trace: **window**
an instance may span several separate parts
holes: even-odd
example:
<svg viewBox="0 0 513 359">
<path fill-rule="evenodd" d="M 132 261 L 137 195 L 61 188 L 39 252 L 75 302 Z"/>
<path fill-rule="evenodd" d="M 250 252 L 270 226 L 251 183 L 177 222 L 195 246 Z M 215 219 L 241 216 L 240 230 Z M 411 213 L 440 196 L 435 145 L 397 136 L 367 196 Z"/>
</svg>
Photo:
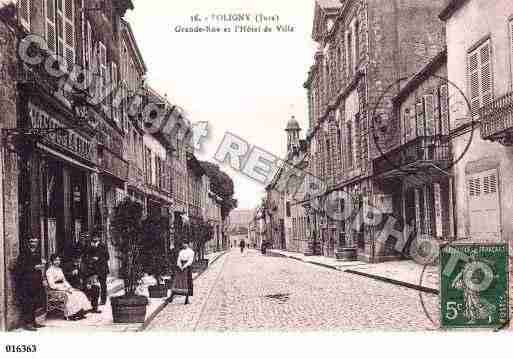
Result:
<svg viewBox="0 0 513 359">
<path fill-rule="evenodd" d="M 290 202 L 286 202 L 286 216 L 289 217 L 291 216 L 291 213 Z"/>
<path fill-rule="evenodd" d="M 348 122 L 346 126 L 347 126 L 347 154 L 348 168 L 352 168 L 354 163 L 353 152 L 353 142 L 352 123 Z"/>
<path fill-rule="evenodd" d="M 106 46 L 101 42 L 100 41 L 98 45 L 99 49 L 100 79 L 100 93 L 102 98 L 102 100 L 105 95 L 106 91 L 107 79 L 107 53 Z"/>
<path fill-rule="evenodd" d="M 55 7 L 55 0 L 45 0 L 46 14 L 46 27 L 45 25 L 46 39 L 49 50 L 57 54 L 56 34 L 56 30 Z"/>
<path fill-rule="evenodd" d="M 439 89 L 439 99 L 440 121 L 440 135 L 448 135 L 450 130 L 449 118 L 448 85 L 442 85 Z"/>
<path fill-rule="evenodd" d="M 411 112 L 415 113 L 410 109 L 412 108 L 405 108 L 403 111 L 403 120 L 404 142 L 406 143 L 413 139 L 415 136 L 414 125 L 415 127 L 415 117 L 412 118 L 411 113 Z M 413 118 L 413 123 L 412 121 Z"/>
<path fill-rule="evenodd" d="M 469 90 L 471 106 L 473 116 L 478 116 L 478 109 L 491 102 L 493 98 L 492 58 L 491 57 L 491 44 L 489 39 L 468 54 L 467 65 L 468 88 Z"/>
<path fill-rule="evenodd" d="M 360 29 L 358 21 L 356 21 L 354 27 L 354 66 L 356 70 L 356 66 L 357 68 L 359 57 L 359 39 L 360 35 L 359 33 Z"/>
<path fill-rule="evenodd" d="M 434 96 L 431 94 L 426 94 L 428 95 L 424 95 L 424 101 L 425 123 L 425 135 L 428 136 L 434 136 L 435 134 L 435 129 L 436 131 L 435 125 Z"/>
<path fill-rule="evenodd" d="M 513 18 L 509 23 L 510 42 L 510 56 L 511 66 L 512 82 L 513 84 Z"/>
<path fill-rule="evenodd" d="M 28 31 L 30 31 L 30 17 L 31 13 L 30 0 L 20 0 L 18 3 L 18 7 L 19 17 L 21 24 Z"/>
<path fill-rule="evenodd" d="M 500 240 L 501 236 L 501 225 L 500 216 L 498 178 L 498 173 L 497 169 L 490 169 L 477 173 L 467 174 L 466 179 L 467 183 L 468 205 L 470 224 L 470 235 L 473 240 L 480 240 L 493 241 Z"/>
<path fill-rule="evenodd" d="M 347 61 L 347 73 L 350 78 L 353 74 L 353 48 L 352 35 L 349 31 L 347 34 L 347 42 L 346 49 L 347 57 L 346 55 Z"/>
<path fill-rule="evenodd" d="M 75 21 L 74 0 L 54 0 L 54 2 L 50 9 L 55 9 L 56 30 L 57 46 L 57 54 L 65 59 L 68 69 L 71 70 L 75 62 Z M 49 3 L 53 0 L 48 0 L 47 3 Z"/>
<path fill-rule="evenodd" d="M 421 101 L 416 103 L 415 107 L 416 121 L 416 128 L 417 136 L 422 138 L 425 134 L 424 127 L 424 109 L 423 102 Z"/>
<path fill-rule="evenodd" d="M 112 61 L 111 65 L 112 79 L 112 85 L 111 85 L 114 90 L 112 93 L 116 93 L 118 86 L 118 67 L 116 63 Z M 113 102 L 112 104 L 112 108 L 113 118 L 116 123 L 118 123 L 118 127 L 120 124 L 120 110 Z"/>
</svg>

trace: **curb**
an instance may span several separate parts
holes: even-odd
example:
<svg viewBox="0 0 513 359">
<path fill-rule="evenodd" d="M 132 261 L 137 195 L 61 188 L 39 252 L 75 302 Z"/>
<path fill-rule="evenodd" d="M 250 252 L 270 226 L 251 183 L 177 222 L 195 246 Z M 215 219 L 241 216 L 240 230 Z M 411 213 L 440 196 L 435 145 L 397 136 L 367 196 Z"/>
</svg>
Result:
<svg viewBox="0 0 513 359">
<path fill-rule="evenodd" d="M 381 276 L 358 271 L 349 269 L 343 270 L 331 265 L 318 262 L 305 260 L 295 257 L 286 255 L 281 253 L 273 252 L 275 254 L 289 259 L 293 259 L 304 263 L 308 263 L 338 271 L 346 272 L 352 274 L 358 275 L 369 278 L 396 285 L 401 286 L 423 292 L 438 295 L 440 290 L 432 288 L 414 284 L 393 279 Z"/>
<path fill-rule="evenodd" d="M 370 274 L 349 269 L 343 271 L 345 272 L 361 276 L 396 285 L 432 294 L 439 295 L 439 290 L 419 285 L 414 284 L 393 279 L 377 275 Z"/>
<path fill-rule="evenodd" d="M 140 327 L 135 330 L 137 332 L 141 332 L 145 330 L 153 320 L 169 303 L 165 300 L 150 314 L 150 315 Z M 209 263 L 208 267 L 204 270 L 198 273 L 193 279 L 194 282 L 197 279 L 210 268 L 210 266 L 227 253 L 227 251 L 223 251 L 222 253 Z"/>
</svg>

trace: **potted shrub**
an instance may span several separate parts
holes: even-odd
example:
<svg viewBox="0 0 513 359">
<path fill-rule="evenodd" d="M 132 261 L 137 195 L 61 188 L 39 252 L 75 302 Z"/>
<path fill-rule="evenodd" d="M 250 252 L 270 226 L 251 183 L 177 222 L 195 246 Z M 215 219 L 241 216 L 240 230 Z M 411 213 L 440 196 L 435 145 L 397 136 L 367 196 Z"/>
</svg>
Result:
<svg viewBox="0 0 513 359">
<path fill-rule="evenodd" d="M 157 284 L 148 287 L 149 294 L 150 298 L 161 298 L 166 297 L 168 288 L 163 280 L 163 276 L 168 275 L 170 260 L 165 247 L 166 223 L 162 218 L 153 217 L 149 217 L 143 222 L 144 254 L 144 271 L 155 278 Z"/>
<path fill-rule="evenodd" d="M 121 296 L 111 298 L 111 303 L 114 323 L 139 323 L 144 322 L 146 315 L 146 309 L 148 302 L 147 296 L 136 295 L 136 290 L 143 275 L 142 256 L 142 217 L 143 209 L 140 204 L 127 198 L 115 208 L 112 224 L 112 243 L 117 251 L 118 258 L 120 259 L 120 274 L 124 282 L 125 293 Z"/>
</svg>

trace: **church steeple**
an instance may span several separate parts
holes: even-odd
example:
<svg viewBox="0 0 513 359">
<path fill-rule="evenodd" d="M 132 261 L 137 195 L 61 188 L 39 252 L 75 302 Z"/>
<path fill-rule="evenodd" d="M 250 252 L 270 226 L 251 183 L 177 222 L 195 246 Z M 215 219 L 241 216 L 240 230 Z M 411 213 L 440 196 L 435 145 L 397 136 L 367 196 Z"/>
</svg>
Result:
<svg viewBox="0 0 513 359">
<path fill-rule="evenodd" d="M 287 152 L 291 151 L 295 148 L 299 148 L 300 133 L 301 129 L 298 122 L 296 121 L 295 116 L 292 116 L 290 120 L 288 121 L 287 126 L 285 130 L 287 133 Z"/>
</svg>

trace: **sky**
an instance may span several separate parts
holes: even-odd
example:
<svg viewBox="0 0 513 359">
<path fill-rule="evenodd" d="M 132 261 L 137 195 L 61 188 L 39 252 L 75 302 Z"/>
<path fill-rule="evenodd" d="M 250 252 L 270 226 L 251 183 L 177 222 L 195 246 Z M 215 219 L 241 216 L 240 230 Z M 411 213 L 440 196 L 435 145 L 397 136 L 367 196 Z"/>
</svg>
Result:
<svg viewBox="0 0 513 359">
<path fill-rule="evenodd" d="M 307 105 L 306 90 L 302 87 L 313 60 L 315 45 L 311 39 L 314 5 L 314 0 L 261 0 L 257 1 L 227 0 L 191 0 L 178 2 L 166 0 L 134 0 L 135 9 L 127 13 L 126 18 L 131 24 L 137 41 L 148 69 L 148 81 L 151 86 L 187 111 L 191 122 L 209 121 L 209 136 L 197 154 L 198 159 L 214 162 L 214 155 L 227 130 L 254 145 L 264 149 L 278 157 L 283 158 L 286 146 L 286 136 L 284 129 L 288 120 L 294 115 L 303 129 L 302 136 L 307 130 Z M 265 193 L 262 185 L 233 170 L 229 166 L 221 165 L 221 169 L 232 177 L 240 209 L 253 208 L 260 203 Z M 196 25 L 190 18 L 197 14 L 202 19 L 209 18 L 200 24 L 215 27 L 229 27 L 235 32 L 235 25 L 270 26 L 275 31 L 268 33 L 261 32 L 249 33 L 193 33 L 176 31 L 177 26 L 187 27 Z M 219 21 L 223 17 L 231 14 L 250 14 L 251 22 Z M 260 14 L 267 16 L 278 15 L 279 22 L 257 23 L 255 17 Z M 293 26 L 294 32 L 280 32 L 275 30 L 278 24 Z"/>
</svg>

